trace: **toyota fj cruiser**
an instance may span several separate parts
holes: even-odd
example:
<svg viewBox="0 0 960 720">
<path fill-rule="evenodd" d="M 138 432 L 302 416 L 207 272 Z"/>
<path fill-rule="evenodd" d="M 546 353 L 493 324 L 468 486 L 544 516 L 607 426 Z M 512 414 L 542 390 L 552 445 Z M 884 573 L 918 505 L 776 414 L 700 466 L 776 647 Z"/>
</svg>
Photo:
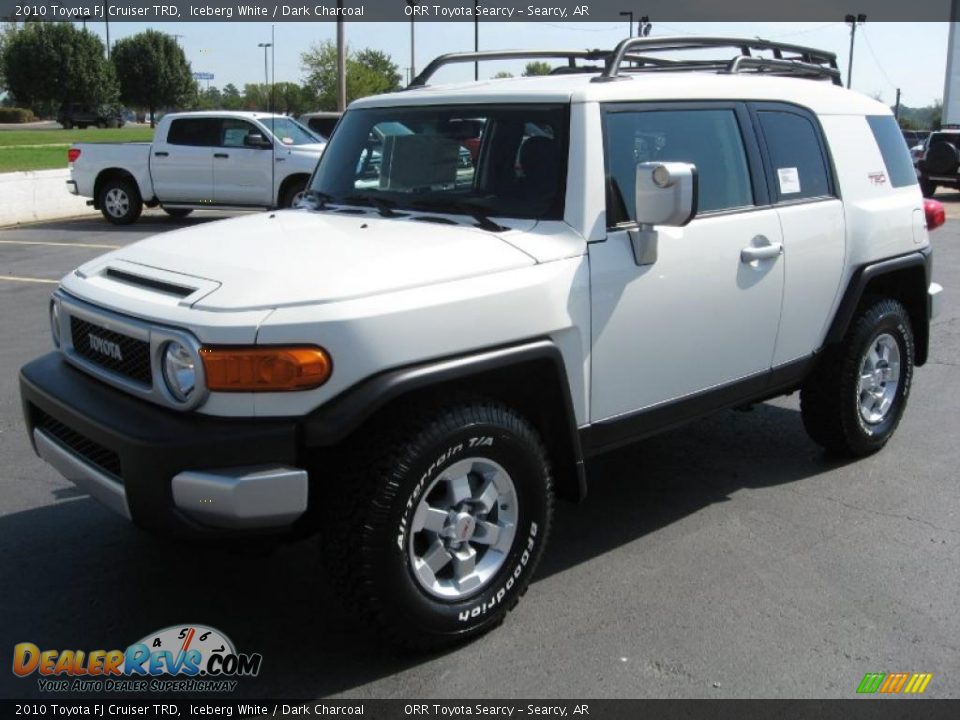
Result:
<svg viewBox="0 0 960 720">
<path fill-rule="evenodd" d="M 37 453 L 65 476 L 138 525 L 163 533 L 320 534 L 331 575 L 375 624 L 406 645 L 435 646 L 476 635 L 498 624 L 526 590 L 549 536 L 554 498 L 577 500 L 586 493 L 590 457 L 716 411 L 800 390 L 802 423 L 815 441 L 832 451 L 860 457 L 884 447 L 904 414 L 915 366 L 924 365 L 941 287 L 932 282 L 928 228 L 944 221 L 935 202 L 924 204 L 907 149 L 888 107 L 840 87 L 833 54 L 754 39 L 637 37 L 609 51 L 505 52 L 438 57 L 405 91 L 359 100 L 345 113 L 311 180 L 304 206 L 169 232 L 109 253 L 64 277 L 49 304 L 55 350 L 22 368 L 21 389 L 27 426 Z M 427 87 L 432 73 L 448 63 L 524 57 L 564 60 L 552 76 Z M 677 59 L 685 49 L 714 51 L 721 60 Z"/>
</svg>

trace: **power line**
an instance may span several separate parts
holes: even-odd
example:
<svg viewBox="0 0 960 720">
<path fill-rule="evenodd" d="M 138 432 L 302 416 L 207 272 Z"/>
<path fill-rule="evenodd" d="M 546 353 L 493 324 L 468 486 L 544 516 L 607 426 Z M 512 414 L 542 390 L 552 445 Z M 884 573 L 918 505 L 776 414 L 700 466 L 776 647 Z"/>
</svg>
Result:
<svg viewBox="0 0 960 720">
<path fill-rule="evenodd" d="M 882 65 L 873 49 L 865 29 L 861 29 L 861 32 L 868 50 L 874 61 L 877 67 L 892 89 L 897 89 L 899 86 L 892 81 Z"/>
</svg>

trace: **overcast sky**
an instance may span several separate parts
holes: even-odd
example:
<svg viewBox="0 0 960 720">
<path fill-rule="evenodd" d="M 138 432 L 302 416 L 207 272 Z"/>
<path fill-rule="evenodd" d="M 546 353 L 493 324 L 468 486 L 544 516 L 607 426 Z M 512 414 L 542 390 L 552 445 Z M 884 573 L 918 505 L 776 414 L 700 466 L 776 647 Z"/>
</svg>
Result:
<svg viewBox="0 0 960 720">
<path fill-rule="evenodd" d="M 902 104 L 921 107 L 943 97 L 944 80 L 949 28 L 947 23 L 869 23 L 857 28 L 853 88 L 871 95 L 879 93 L 886 102 L 893 104 L 897 87 L 902 89 Z M 154 23 L 153 28 L 183 37 L 179 39 L 194 70 L 215 73 L 214 85 L 221 87 L 231 82 L 241 88 L 246 82 L 263 82 L 263 52 L 256 44 L 270 41 L 271 24 L 242 22 L 194 23 Z M 627 34 L 627 22 L 617 23 L 480 23 L 480 49 L 612 47 Z M 654 23 L 653 36 L 693 34 L 756 36 L 836 51 L 845 82 L 849 43 L 849 26 L 844 23 Z M 335 38 L 334 22 L 288 22 L 276 24 L 276 80 L 300 82 L 303 77 L 299 56 L 315 42 Z M 410 62 L 410 23 L 346 23 L 347 42 L 355 49 L 369 47 L 389 53 L 405 75 Z M 430 23 L 416 24 L 416 62 L 419 69 L 438 54 L 473 49 L 473 22 Z M 436 77 L 445 81 L 473 79 L 473 65 L 451 66 Z M 142 31 L 149 25 L 138 23 L 111 23 L 112 40 Z M 481 77 L 489 77 L 501 69 L 520 74 L 521 63 L 487 63 L 481 66 Z M 103 23 L 88 23 L 88 28 L 103 36 Z"/>
</svg>

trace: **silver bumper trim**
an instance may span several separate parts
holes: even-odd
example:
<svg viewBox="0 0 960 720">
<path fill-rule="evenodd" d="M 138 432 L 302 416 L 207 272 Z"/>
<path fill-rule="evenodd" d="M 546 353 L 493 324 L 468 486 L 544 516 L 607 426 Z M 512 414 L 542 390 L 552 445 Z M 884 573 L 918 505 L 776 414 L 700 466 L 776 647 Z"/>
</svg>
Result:
<svg viewBox="0 0 960 720">
<path fill-rule="evenodd" d="M 184 471 L 173 477 L 172 484 L 174 503 L 183 512 L 199 522 L 214 527 L 236 529 L 283 527 L 292 523 L 307 510 L 308 474 L 305 470 L 277 465 L 267 465 L 198 471 Z"/>
<path fill-rule="evenodd" d="M 70 481 L 112 510 L 130 520 L 131 516 L 123 485 L 110 477 L 65 448 L 41 429 L 34 429 L 33 436 L 38 455 Z"/>
</svg>

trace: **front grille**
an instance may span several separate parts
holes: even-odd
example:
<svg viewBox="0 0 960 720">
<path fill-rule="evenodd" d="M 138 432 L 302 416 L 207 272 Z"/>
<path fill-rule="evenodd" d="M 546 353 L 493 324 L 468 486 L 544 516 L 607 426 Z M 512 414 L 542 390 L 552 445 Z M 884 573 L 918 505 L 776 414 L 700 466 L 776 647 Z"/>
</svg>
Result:
<svg viewBox="0 0 960 720">
<path fill-rule="evenodd" d="M 71 334 L 74 351 L 86 360 L 132 380 L 148 386 L 152 384 L 150 356 L 150 346 L 148 342 L 136 339 L 72 316 L 71 321 Z"/>
<path fill-rule="evenodd" d="M 36 427 L 51 436 L 72 452 L 84 459 L 89 463 L 118 481 L 122 482 L 121 466 L 119 456 L 114 452 L 76 432 L 41 410 L 34 408 L 34 416 Z"/>
</svg>

